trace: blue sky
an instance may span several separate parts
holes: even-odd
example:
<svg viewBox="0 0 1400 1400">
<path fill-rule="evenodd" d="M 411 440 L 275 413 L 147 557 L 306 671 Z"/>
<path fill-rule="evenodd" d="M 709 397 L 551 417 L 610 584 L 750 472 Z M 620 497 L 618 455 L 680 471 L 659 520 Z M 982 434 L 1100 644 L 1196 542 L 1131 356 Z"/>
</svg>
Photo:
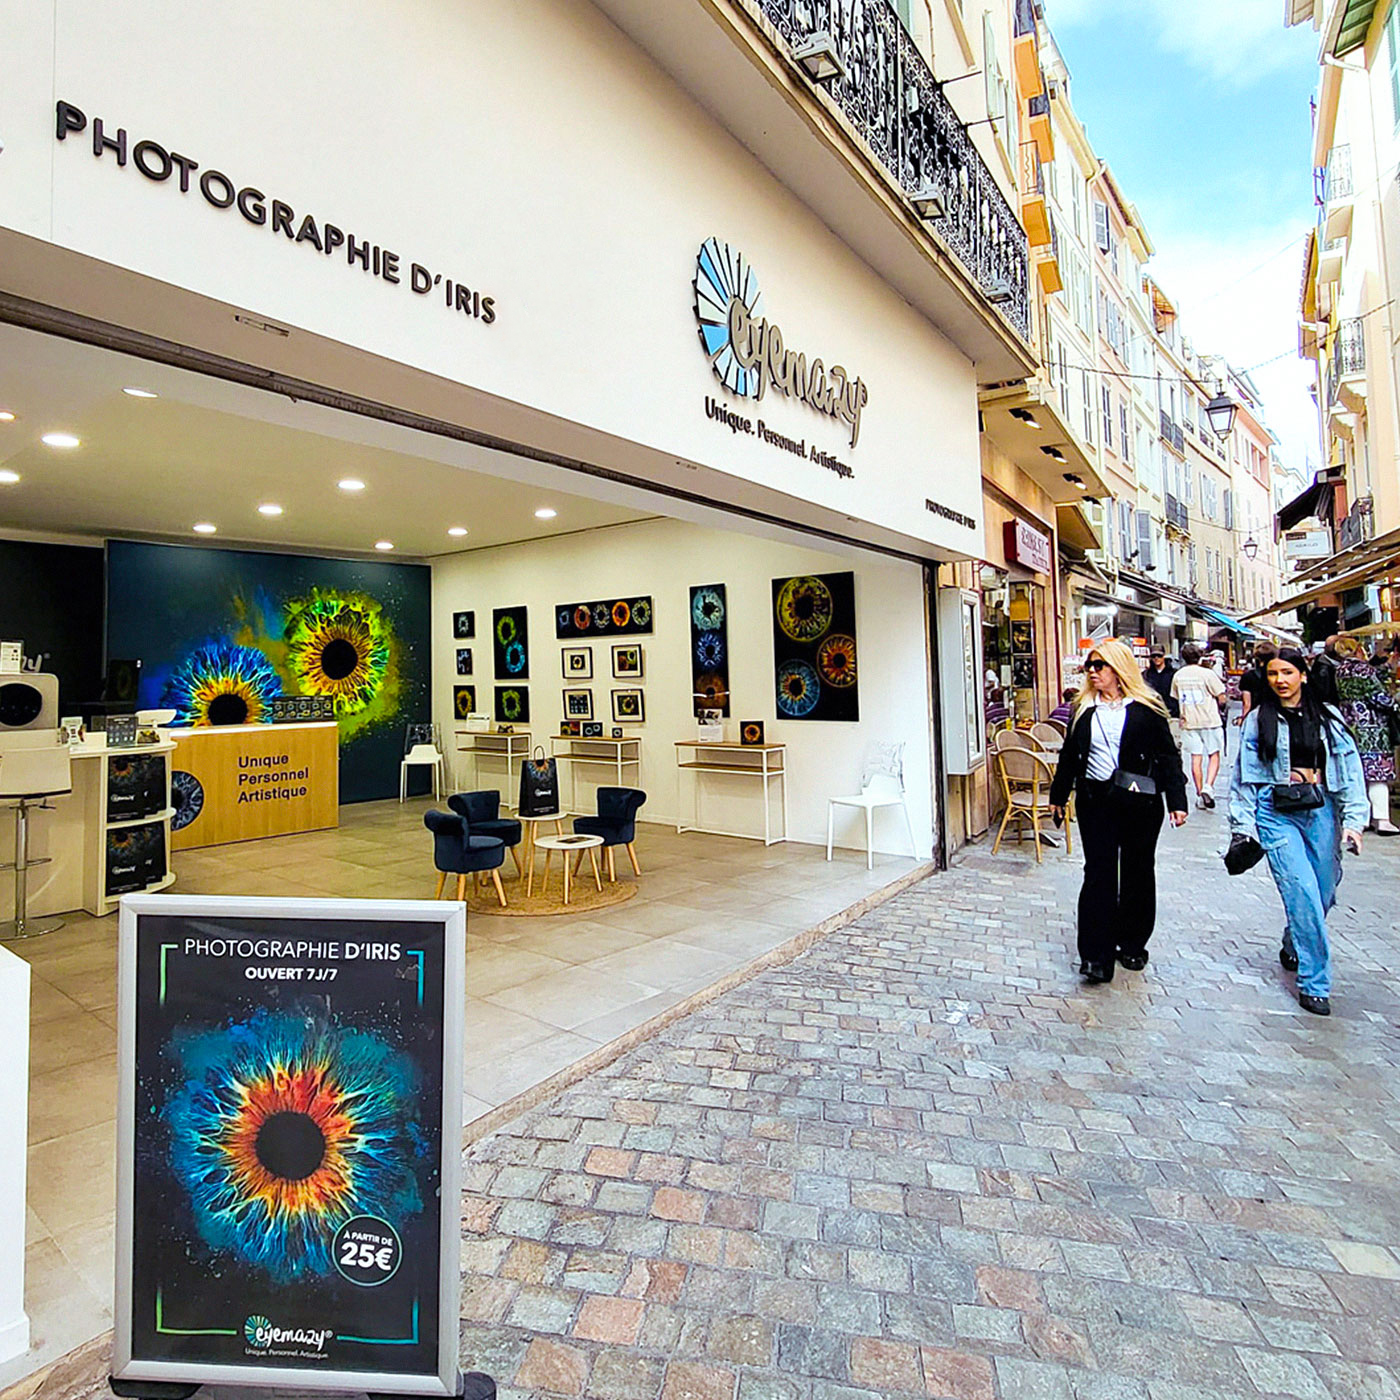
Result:
<svg viewBox="0 0 1400 1400">
<path fill-rule="evenodd" d="M 1072 74 L 1071 98 L 1098 154 L 1108 161 L 1127 197 L 1136 203 L 1157 251 L 1151 270 L 1182 310 L 1185 332 L 1200 349 L 1219 351 L 1244 368 L 1297 349 L 1296 314 L 1304 236 L 1313 220 L 1310 99 L 1316 84 L 1318 38 L 1310 26 L 1284 29 L 1281 0 L 1046 0 L 1046 16 Z M 1305 454 L 1319 466 L 1315 410 L 1306 392 L 1311 378 L 1305 364 L 1289 354 L 1253 374 L 1287 459 L 1302 469 Z"/>
</svg>

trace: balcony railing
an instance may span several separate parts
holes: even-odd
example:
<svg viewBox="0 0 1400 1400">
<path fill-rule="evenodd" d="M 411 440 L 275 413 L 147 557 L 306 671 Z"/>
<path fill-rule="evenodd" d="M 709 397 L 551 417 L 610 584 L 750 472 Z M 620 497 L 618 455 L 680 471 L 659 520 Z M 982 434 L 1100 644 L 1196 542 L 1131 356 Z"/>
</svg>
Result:
<svg viewBox="0 0 1400 1400">
<path fill-rule="evenodd" d="M 1183 430 L 1165 411 L 1160 410 L 1160 435 L 1163 441 L 1174 448 L 1178 454 L 1185 455 L 1185 442 Z"/>
<path fill-rule="evenodd" d="M 1351 318 L 1339 322 L 1333 341 L 1328 364 L 1328 401 L 1329 407 L 1337 402 L 1342 380 L 1365 373 L 1366 365 L 1364 327 L 1361 318 Z"/>
<path fill-rule="evenodd" d="M 942 213 L 929 222 L 985 295 L 1025 341 L 1030 335 L 1029 259 L 1026 232 L 888 0 L 756 0 L 765 16 L 791 50 L 823 32 L 830 36 L 843 70 L 823 86 L 905 195 L 932 190 L 941 198 Z"/>
<path fill-rule="evenodd" d="M 1165 496 L 1165 516 L 1167 524 L 1176 528 L 1184 534 L 1189 533 L 1189 509 L 1183 501 L 1168 492 Z"/>
</svg>

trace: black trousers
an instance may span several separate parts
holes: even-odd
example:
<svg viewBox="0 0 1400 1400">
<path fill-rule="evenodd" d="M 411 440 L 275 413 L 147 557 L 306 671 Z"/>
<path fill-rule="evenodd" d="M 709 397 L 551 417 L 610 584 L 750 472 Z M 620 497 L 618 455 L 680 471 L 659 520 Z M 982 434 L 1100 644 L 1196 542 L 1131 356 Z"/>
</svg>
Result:
<svg viewBox="0 0 1400 1400">
<path fill-rule="evenodd" d="M 1078 903 L 1078 947 L 1081 961 L 1111 964 L 1118 951 L 1143 952 L 1156 925 L 1155 850 L 1165 813 L 1161 796 L 1147 797 L 1129 793 L 1109 783 L 1084 779 L 1077 786 L 1077 814 L 1085 857 L 1084 879 Z"/>
</svg>

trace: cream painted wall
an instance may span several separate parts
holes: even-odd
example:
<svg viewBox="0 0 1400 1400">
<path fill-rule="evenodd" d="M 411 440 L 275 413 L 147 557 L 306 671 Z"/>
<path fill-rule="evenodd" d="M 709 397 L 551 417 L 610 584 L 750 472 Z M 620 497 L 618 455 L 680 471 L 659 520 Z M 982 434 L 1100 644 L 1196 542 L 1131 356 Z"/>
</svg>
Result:
<svg viewBox="0 0 1400 1400">
<path fill-rule="evenodd" d="M 434 711 L 450 749 L 454 749 L 451 701 L 456 678 L 452 612 L 475 609 L 474 676 L 479 705 L 489 706 L 493 692 L 490 628 L 492 608 L 525 605 L 529 607 L 531 735 L 547 749 L 562 720 L 561 647 L 553 625 L 558 603 L 651 594 L 655 609 L 654 633 L 634 638 L 644 648 L 646 724 L 625 730 L 643 735 L 641 787 L 649 793 L 644 820 L 675 822 L 678 797 L 674 742 L 697 737 L 690 696 L 688 589 L 722 581 L 728 592 L 732 736 L 740 719 L 764 719 L 768 739 L 789 744 L 789 831 L 796 841 L 825 842 L 828 796 L 857 791 L 867 746 L 874 741 L 904 741 L 908 804 L 922 859 L 932 852 L 932 773 L 922 571 L 919 566 L 858 551 L 829 552 L 662 520 L 438 558 L 433 565 Z M 771 622 L 771 579 L 803 572 L 833 572 L 855 571 L 861 722 L 775 721 Z M 704 779 L 704 822 L 734 831 L 762 832 L 759 781 L 710 775 Z M 611 643 L 599 640 L 593 646 L 595 715 L 611 733 L 610 691 L 630 683 L 611 680 Z M 896 810 L 877 815 L 875 849 L 909 855 L 908 839 Z M 857 814 L 838 818 L 838 842 L 864 846 Z M 459 782 L 470 782 L 470 764 L 452 751 Z M 579 808 L 592 811 L 591 784 L 580 783 Z M 569 800 L 569 778 L 560 773 L 564 799 Z M 681 799 L 690 812 L 690 776 Z M 600 769 L 594 783 L 616 781 Z M 493 785 L 485 768 L 481 786 Z"/>
<path fill-rule="evenodd" d="M 716 496 L 761 487 L 776 518 L 818 505 L 830 529 L 868 521 L 914 544 L 909 552 L 975 552 L 981 531 L 975 368 L 592 5 L 580 0 L 463 0 L 406 7 L 391 0 L 366 0 L 351 13 L 335 0 L 247 0 L 231 8 L 152 0 L 95 8 L 85 0 L 0 0 L 0 126 L 7 146 L 0 172 L 0 226 L 482 391 L 497 407 L 518 403 L 650 449 L 657 480 L 693 461 L 723 473 Z M 858 445 L 831 419 L 772 390 L 760 404 L 721 391 L 698 342 L 691 286 L 699 245 L 712 234 L 742 250 L 758 273 L 768 315 L 790 348 L 846 367 L 870 388 Z M 332 257 L 208 203 L 196 187 L 211 168 L 304 214 L 400 254 L 399 285 L 349 266 L 343 246 Z M 706 395 L 852 464 L 851 479 L 707 418 Z M 441 285 L 418 297 L 408 287 L 412 261 L 496 299 L 494 325 L 444 309 Z M 189 194 L 138 172 L 133 147 L 147 139 L 199 162 Z M 325 365 L 298 361 L 298 335 L 280 343 L 251 331 L 246 351 L 317 380 Z M 128 131 L 129 160 L 92 155 L 93 118 Z M 55 98 L 85 111 L 88 131 L 55 141 Z M 496 430 L 487 401 L 473 426 Z M 925 509 L 930 498 L 954 518 Z"/>
</svg>

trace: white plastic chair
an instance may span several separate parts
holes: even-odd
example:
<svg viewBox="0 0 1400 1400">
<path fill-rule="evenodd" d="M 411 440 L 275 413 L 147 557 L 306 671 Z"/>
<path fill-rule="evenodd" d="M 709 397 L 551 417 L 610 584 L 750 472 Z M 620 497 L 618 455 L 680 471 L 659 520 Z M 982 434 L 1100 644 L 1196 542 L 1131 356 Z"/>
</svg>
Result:
<svg viewBox="0 0 1400 1400">
<path fill-rule="evenodd" d="M 433 791 L 434 801 L 440 800 L 440 791 L 444 784 L 445 772 L 444 757 L 433 743 L 415 743 L 402 761 L 401 768 L 400 800 L 401 804 L 405 801 L 409 768 L 419 766 L 428 766 L 432 768 Z"/>
<path fill-rule="evenodd" d="M 859 794 L 829 799 L 826 860 L 832 860 L 835 809 L 838 805 L 855 807 L 863 810 L 865 815 L 867 858 L 867 869 L 873 868 L 872 828 L 874 810 L 880 807 L 897 806 L 902 810 L 911 845 L 911 851 L 917 859 L 917 847 L 900 777 L 890 773 L 877 771 L 869 773 Z"/>
</svg>

